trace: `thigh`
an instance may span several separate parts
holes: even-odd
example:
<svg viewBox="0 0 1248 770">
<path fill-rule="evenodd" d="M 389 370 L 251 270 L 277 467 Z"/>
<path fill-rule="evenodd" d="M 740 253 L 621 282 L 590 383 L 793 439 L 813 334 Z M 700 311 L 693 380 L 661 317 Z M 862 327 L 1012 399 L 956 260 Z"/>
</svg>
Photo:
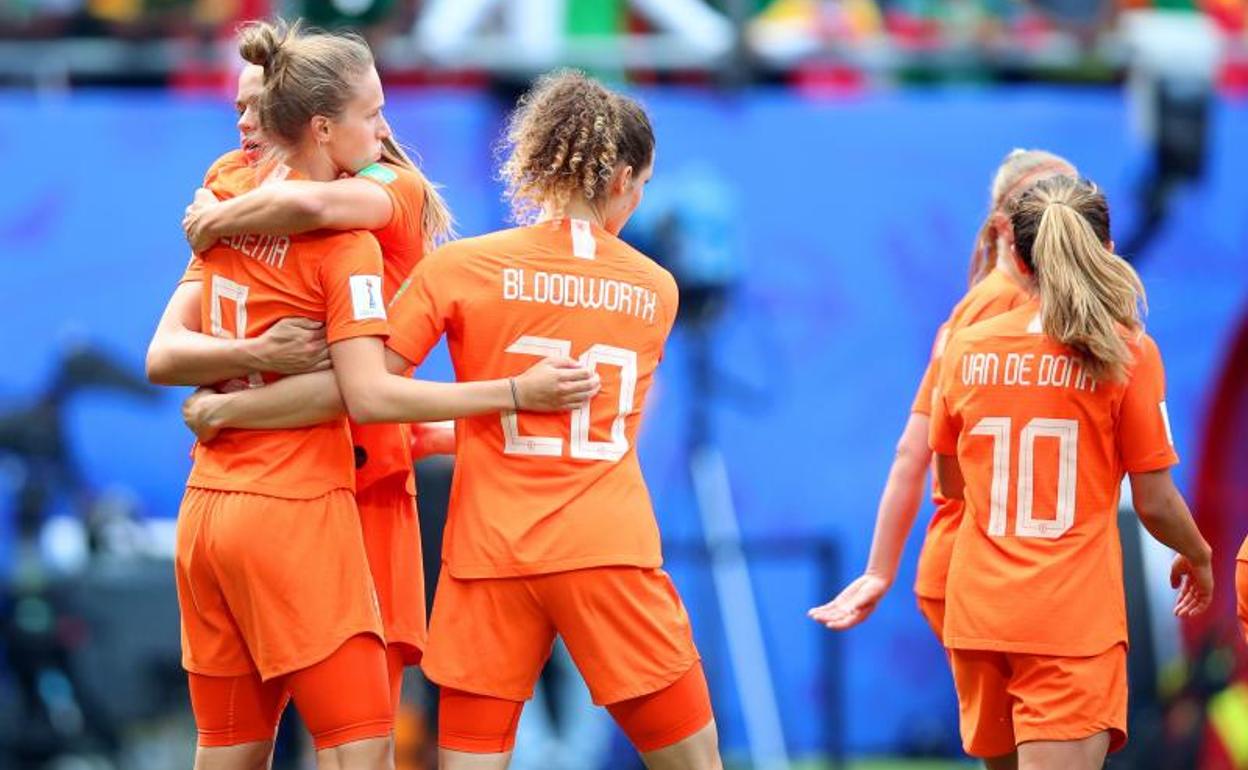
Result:
<svg viewBox="0 0 1248 770">
<path fill-rule="evenodd" d="M 638 752 L 644 755 L 664 750 L 686 741 L 713 723 L 713 715 L 706 679 L 699 661 L 676 681 L 661 690 L 639 697 L 608 705 L 607 709 Z M 695 740 L 690 747 L 701 745 Z"/>
<path fill-rule="evenodd" d="M 1012 717 L 1012 698 L 1009 691 L 1011 671 L 1006 654 L 994 651 L 954 649 L 950 651 L 950 660 L 959 703 L 961 737 L 964 749 L 969 755 L 982 758 L 1004 756 L 1014 751 L 1016 743 Z"/>
<path fill-rule="evenodd" d="M 289 697 L 281 681 L 262 682 L 256 673 L 240 676 L 220 677 L 188 673 L 188 686 L 193 713 L 198 733 L 198 746 L 208 748 L 229 747 L 258 742 L 271 742 L 274 738 L 280 717 Z"/>
<path fill-rule="evenodd" d="M 450 687 L 441 687 L 439 696 L 438 743 L 440 750 L 463 754 L 490 755 L 508 754 L 513 750 L 519 721 L 525 702 L 466 692 Z"/>
<path fill-rule="evenodd" d="M 1099 655 L 1086 657 L 1067 657 L 1011 654 L 1014 673 L 1009 689 L 1014 699 L 1013 720 L 1017 740 L 1020 745 L 1026 742 L 1067 742 L 1080 741 L 1103 732 L 1108 735 L 1108 751 L 1113 752 L 1125 745 L 1127 733 L 1127 673 L 1125 644 L 1120 644 Z"/>
<path fill-rule="evenodd" d="M 1105 730 L 1083 739 L 1067 741 L 1038 741 L 1021 743 L 1018 749 L 1018 770 L 1100 770 L 1104 766 L 1111 735 Z"/>
<path fill-rule="evenodd" d="M 289 674 L 284 678 L 304 723 L 312 735 L 315 748 L 320 751 L 370 739 L 389 737 L 394 727 L 385 646 L 379 638 L 370 634 L 361 634 L 350 638 L 329 656 L 313 665 Z"/>
<path fill-rule="evenodd" d="M 630 567 L 601 567 L 547 575 L 534 580 L 536 590 L 588 686 L 594 702 L 603 706 L 663 690 L 689 671 L 699 659 L 686 609 L 668 575 L 661 570 Z"/>
<path fill-rule="evenodd" d="M 523 702 L 531 697 L 542 667 L 550 654 L 555 635 L 554 627 L 544 607 L 538 602 L 527 578 L 456 579 L 444 568 L 439 579 L 430 626 L 428 646 L 421 667 L 426 676 L 437 684 L 466 692 Z"/>
</svg>

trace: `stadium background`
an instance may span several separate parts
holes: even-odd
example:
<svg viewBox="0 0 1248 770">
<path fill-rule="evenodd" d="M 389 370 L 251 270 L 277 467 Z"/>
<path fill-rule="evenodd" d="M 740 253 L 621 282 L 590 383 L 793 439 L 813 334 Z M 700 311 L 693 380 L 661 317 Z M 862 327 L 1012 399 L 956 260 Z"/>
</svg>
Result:
<svg viewBox="0 0 1248 770">
<path fill-rule="evenodd" d="M 380 53 L 390 123 L 444 190 L 463 234 L 481 233 L 506 221 L 492 150 L 505 112 L 532 72 L 570 62 L 622 83 L 648 107 L 658 135 L 657 174 L 627 236 L 662 260 L 681 278 L 687 312 L 662 367 L 640 446 L 676 580 L 689 603 L 719 712 L 725 755 L 738 766 L 786 766 L 760 749 L 747 712 L 764 708 L 741 692 L 725 628 L 752 623 L 748 607 L 718 604 L 711 563 L 731 567 L 731 552 L 706 547 L 706 506 L 690 458 L 707 445 L 721 453 L 747 561 L 787 756 L 793 763 L 897 755 L 957 758 L 956 704 L 943 655 L 912 604 L 915 535 L 893 591 L 866 625 L 837 638 L 804 618 L 864 565 L 878 495 L 936 328 L 965 288 L 966 264 L 995 166 L 1012 147 L 1041 147 L 1068 157 L 1109 192 L 1118 247 L 1136 263 L 1150 292 L 1149 329 L 1164 353 L 1180 483 L 1227 566 L 1248 527 L 1243 430 L 1248 424 L 1248 50 L 1242 2 L 1132 4 L 968 2 L 597 2 L 255 3 L 9 0 L 0 18 L 0 163 L 11 182 L 0 189 L 0 571 L 5 577 L 0 703 L 0 768 L 173 767 L 192 740 L 176 660 L 177 629 L 168 552 L 191 443 L 177 413 L 182 392 L 140 386 L 145 345 L 187 256 L 178 221 L 205 167 L 235 143 L 229 32 L 235 20 L 272 11 L 364 27 Z M 1134 569 L 1133 685 L 1137 750 L 1110 762 L 1113 767 L 1248 767 L 1248 705 L 1233 684 L 1244 650 L 1231 632 L 1228 579 L 1213 620 L 1181 632 L 1167 618 L 1164 557 L 1146 547 Z M 445 465 L 422 467 L 431 485 L 421 509 L 435 520 Z M 448 379 L 450 363 L 439 349 L 420 375 Z M 631 767 L 616 737 L 601 767 Z M 456 25 L 454 12 L 481 5 L 480 23 Z M 424 699 L 413 681 L 412 709 Z"/>
</svg>

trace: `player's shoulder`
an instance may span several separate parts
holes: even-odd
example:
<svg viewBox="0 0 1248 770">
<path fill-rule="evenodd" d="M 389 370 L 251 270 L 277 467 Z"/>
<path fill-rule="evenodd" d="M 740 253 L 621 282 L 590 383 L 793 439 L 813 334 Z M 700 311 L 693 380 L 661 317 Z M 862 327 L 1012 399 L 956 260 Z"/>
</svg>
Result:
<svg viewBox="0 0 1248 770">
<path fill-rule="evenodd" d="M 204 176 L 204 186 L 208 186 L 223 174 L 232 173 L 242 169 L 249 169 L 244 154 L 241 149 L 233 149 L 219 156 L 208 168 Z"/>
<path fill-rule="evenodd" d="M 608 233 L 600 237 L 606 250 L 616 258 L 617 263 L 621 263 L 641 279 L 637 283 L 649 283 L 661 292 L 677 292 L 677 283 L 672 273 L 653 259 L 620 237 Z"/>
<path fill-rule="evenodd" d="M 988 318 L 963 325 L 952 331 L 948 345 L 949 349 L 955 346 L 962 348 L 989 345 L 998 340 L 1011 339 L 1038 333 L 1037 322 L 1039 309 L 1037 303 L 1029 303 Z"/>
<path fill-rule="evenodd" d="M 375 253 L 380 254 L 379 244 L 371 232 L 361 229 L 337 231 L 320 230 L 304 235 L 295 237 L 295 244 L 310 252 L 315 256 L 326 257 L 357 252 L 369 254 Z"/>
<path fill-rule="evenodd" d="M 421 178 L 418 172 L 409 166 L 383 161 L 379 161 L 368 165 L 356 172 L 355 176 L 401 192 L 411 193 L 421 189 Z"/>
</svg>

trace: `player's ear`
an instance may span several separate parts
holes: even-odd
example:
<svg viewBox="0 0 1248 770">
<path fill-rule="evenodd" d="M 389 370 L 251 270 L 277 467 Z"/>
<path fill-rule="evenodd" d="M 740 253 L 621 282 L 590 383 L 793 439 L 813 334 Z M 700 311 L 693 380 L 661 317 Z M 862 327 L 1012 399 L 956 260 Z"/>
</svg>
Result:
<svg viewBox="0 0 1248 770">
<path fill-rule="evenodd" d="M 320 115 L 315 115 L 311 118 L 310 126 L 313 136 L 319 144 L 329 140 L 332 130 L 332 122 L 328 117 Z"/>
<path fill-rule="evenodd" d="M 613 194 L 621 194 L 629 190 L 633 177 L 633 167 L 627 164 L 618 167 L 613 175 L 610 187 Z"/>
</svg>

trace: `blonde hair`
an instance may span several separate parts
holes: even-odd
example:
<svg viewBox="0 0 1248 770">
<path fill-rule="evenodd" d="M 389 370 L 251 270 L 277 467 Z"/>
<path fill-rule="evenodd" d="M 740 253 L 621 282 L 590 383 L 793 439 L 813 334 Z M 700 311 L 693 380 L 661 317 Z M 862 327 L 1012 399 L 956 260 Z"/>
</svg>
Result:
<svg viewBox="0 0 1248 770">
<path fill-rule="evenodd" d="M 259 105 L 260 122 L 265 134 L 288 148 L 298 144 L 311 118 L 317 114 L 336 120 L 354 94 L 356 79 L 374 67 L 374 58 L 365 40 L 353 33 L 304 32 L 299 21 L 289 25 L 279 19 L 275 24 L 254 20 L 241 26 L 239 32 L 239 52 L 245 60 L 264 68 L 264 86 Z M 382 141 L 382 161 L 411 169 L 419 178 L 424 196 L 421 227 L 425 249 L 453 236 L 453 218 L 437 187 L 428 179 L 394 138 L 389 137 Z"/>
<path fill-rule="evenodd" d="M 1124 259 L 1110 251 L 1110 222 L 1107 202 L 1102 192 L 1089 181 L 1058 176 L 1037 182 L 1012 205 L 1010 215 L 1018 256 L 1035 274 L 1040 300 L 1043 333 L 1076 351 L 1084 360 L 1087 369 L 1097 380 L 1124 381 L 1133 358 L 1126 337 L 1142 332 L 1142 316 L 1146 309 L 1145 289 L 1137 273 Z"/>
<path fill-rule="evenodd" d="M 1007 210 L 1017 198 L 1039 180 L 1055 174 L 1077 176 L 1078 172 L 1074 165 L 1065 159 L 1048 151 L 1032 149 L 1013 149 L 1003 160 L 996 172 L 990 190 L 990 202 L 989 211 L 978 233 L 971 256 L 968 274 L 969 284 L 973 286 L 985 277 L 997 264 L 999 234 L 996 223 L 997 216 Z"/>
<path fill-rule="evenodd" d="M 383 140 L 381 161 L 410 169 L 417 177 L 423 193 L 423 201 L 421 221 L 421 233 L 424 247 L 427 252 L 437 245 L 455 237 L 454 218 L 437 185 L 430 180 L 410 157 L 402 145 L 391 136 Z"/>
<path fill-rule="evenodd" d="M 644 110 L 633 100 L 610 91 L 595 80 L 576 70 L 561 70 L 542 76 L 522 98 L 510 117 L 500 149 L 507 156 L 499 169 L 516 222 L 530 221 L 545 207 L 560 211 L 576 195 L 592 202 L 603 195 L 618 164 L 625 164 L 640 172 L 652 163 L 655 143 L 652 127 Z"/>
</svg>

